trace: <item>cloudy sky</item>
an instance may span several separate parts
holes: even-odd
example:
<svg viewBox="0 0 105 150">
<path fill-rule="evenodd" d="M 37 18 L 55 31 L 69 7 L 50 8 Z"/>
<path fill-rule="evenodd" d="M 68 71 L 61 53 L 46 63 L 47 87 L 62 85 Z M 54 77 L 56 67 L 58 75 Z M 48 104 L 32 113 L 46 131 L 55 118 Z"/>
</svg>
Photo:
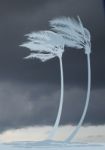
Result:
<svg viewBox="0 0 105 150">
<path fill-rule="evenodd" d="M 57 58 L 55 58 L 45 63 L 41 63 L 40 61 L 36 60 L 23 60 L 23 57 L 28 55 L 29 53 L 28 49 L 19 47 L 20 44 L 27 39 L 23 36 L 26 34 L 33 31 L 44 30 L 49 29 L 48 21 L 54 18 L 61 16 L 69 16 L 76 17 L 79 15 L 85 27 L 89 29 L 91 33 L 92 41 L 91 65 L 92 67 L 92 81 L 91 98 L 88 111 L 84 123 L 84 125 L 91 127 L 94 126 L 100 128 L 101 131 L 105 125 L 105 20 L 103 2 L 102 0 L 42 0 L 0 0 L 0 131 L 1 135 L 0 138 L 6 137 L 7 139 L 6 133 L 16 129 L 20 130 L 20 133 L 23 133 L 23 130 L 28 128 L 30 128 L 30 136 L 33 130 L 43 130 L 46 134 L 46 127 L 49 131 L 50 126 L 53 125 L 56 117 L 59 103 L 60 91 L 60 75 L 59 62 Z M 62 116 L 61 120 L 60 125 L 65 126 L 67 133 L 71 125 L 76 125 L 79 120 L 82 113 L 85 102 L 87 81 L 87 67 L 86 56 L 83 50 L 79 50 L 68 48 L 65 52 L 63 56 L 64 74 L 65 88 L 64 103 Z M 97 131 L 97 135 L 102 134 Z M 39 140 L 42 136 L 38 136 Z"/>
</svg>

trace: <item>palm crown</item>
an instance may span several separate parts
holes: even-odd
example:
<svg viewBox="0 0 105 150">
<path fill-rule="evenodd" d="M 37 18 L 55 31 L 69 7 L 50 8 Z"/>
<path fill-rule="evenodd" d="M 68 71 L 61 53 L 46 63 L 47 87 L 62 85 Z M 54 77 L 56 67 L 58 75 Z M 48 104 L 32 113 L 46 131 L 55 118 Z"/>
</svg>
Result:
<svg viewBox="0 0 105 150">
<path fill-rule="evenodd" d="M 25 59 L 35 58 L 39 59 L 44 62 L 45 61 L 46 61 L 55 57 L 58 56 L 58 57 L 61 56 L 64 51 L 64 41 L 62 37 L 56 33 L 55 33 L 51 31 L 41 31 L 37 32 L 33 32 L 29 34 L 27 34 L 28 38 L 29 41 L 24 43 L 21 45 L 19 46 L 25 47 L 30 49 L 31 53 L 29 56 L 25 57 Z"/>
<path fill-rule="evenodd" d="M 53 30 L 61 35 L 62 35 L 63 39 L 64 37 L 65 45 L 67 46 L 75 48 L 80 49 L 84 48 L 85 50 L 85 52 L 86 54 L 91 52 L 91 46 L 90 39 L 91 41 L 90 32 L 84 27 L 83 27 L 82 23 L 79 17 L 78 16 L 78 20 L 77 20 L 73 18 L 66 17 L 62 17 L 60 18 L 54 19 L 50 21 L 50 26 L 52 27 L 52 31 Z"/>
</svg>

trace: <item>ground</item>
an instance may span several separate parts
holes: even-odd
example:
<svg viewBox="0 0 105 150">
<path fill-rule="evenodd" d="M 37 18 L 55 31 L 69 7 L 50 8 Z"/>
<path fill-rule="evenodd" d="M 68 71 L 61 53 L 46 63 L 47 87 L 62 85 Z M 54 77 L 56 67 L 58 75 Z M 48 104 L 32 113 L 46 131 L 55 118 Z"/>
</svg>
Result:
<svg viewBox="0 0 105 150">
<path fill-rule="evenodd" d="M 70 143 L 56 142 L 16 142 L 12 143 L 7 143 L 9 144 L 1 143 L 0 146 L 0 150 L 24 150 L 28 149 L 30 150 L 30 149 L 34 150 L 32 149 L 37 150 L 48 150 L 46 149 L 51 150 L 49 149 L 54 150 L 62 150 L 60 149 L 65 150 L 105 150 L 105 142 L 104 144 L 100 143 L 90 143 L 92 144 L 88 143 L 74 143 L 68 144 Z"/>
</svg>

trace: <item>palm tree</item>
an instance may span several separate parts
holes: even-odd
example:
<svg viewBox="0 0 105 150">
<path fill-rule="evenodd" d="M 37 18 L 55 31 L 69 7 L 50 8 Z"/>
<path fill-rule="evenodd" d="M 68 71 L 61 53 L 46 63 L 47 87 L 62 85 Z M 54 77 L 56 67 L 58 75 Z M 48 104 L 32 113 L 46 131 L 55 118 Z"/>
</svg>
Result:
<svg viewBox="0 0 105 150">
<path fill-rule="evenodd" d="M 79 122 L 77 126 L 74 130 L 67 138 L 67 139 L 64 140 L 67 142 L 71 142 L 71 141 L 75 136 L 80 128 L 83 122 L 86 115 L 87 110 L 89 102 L 90 96 L 91 80 L 91 72 L 90 59 L 91 47 L 91 43 L 90 32 L 84 27 L 83 26 L 83 25 L 79 17 L 78 16 L 78 20 L 72 18 L 66 17 L 62 17 L 60 18 L 54 19 L 50 21 L 50 26 L 51 26 L 53 31 L 57 32 L 59 34 L 64 38 L 65 44 L 68 47 L 70 47 L 78 49 L 84 49 L 85 51 L 85 53 L 87 57 L 88 76 L 88 81 L 87 90 L 86 101 L 84 109 L 81 117 Z"/>
<path fill-rule="evenodd" d="M 61 116 L 63 103 L 64 87 L 63 72 L 62 55 L 64 51 L 64 41 L 62 37 L 58 34 L 51 31 L 38 31 L 40 32 L 35 32 L 25 35 L 28 36 L 29 41 L 24 43 L 21 45 L 19 46 L 25 47 L 30 49 L 31 53 L 29 56 L 25 57 L 25 59 L 32 59 L 36 58 L 42 61 L 43 62 L 44 62 L 51 59 L 55 57 L 58 57 L 59 59 L 60 66 L 61 82 L 61 89 L 60 102 L 58 110 L 58 112 L 54 126 L 52 130 L 49 135 L 48 140 L 51 140 L 55 134 L 57 130 L 60 120 Z"/>
</svg>

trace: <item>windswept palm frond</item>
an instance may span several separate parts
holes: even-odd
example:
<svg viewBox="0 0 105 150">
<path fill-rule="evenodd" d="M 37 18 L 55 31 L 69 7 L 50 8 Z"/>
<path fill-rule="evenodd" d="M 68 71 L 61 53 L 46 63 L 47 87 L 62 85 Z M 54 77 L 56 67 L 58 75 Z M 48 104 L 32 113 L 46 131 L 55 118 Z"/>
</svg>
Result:
<svg viewBox="0 0 105 150">
<path fill-rule="evenodd" d="M 38 32 L 34 32 L 30 34 L 25 35 L 28 36 L 28 40 L 35 42 L 33 43 L 38 43 L 38 42 L 42 44 L 47 44 L 50 45 L 48 44 L 53 45 L 51 44 L 55 45 L 58 45 L 59 47 L 59 44 L 63 42 L 64 44 L 62 37 L 56 33 L 55 33 L 52 31 L 40 31 Z"/>
<path fill-rule="evenodd" d="M 43 52 L 43 53 L 46 52 L 51 52 L 51 51 L 53 47 L 53 45 L 52 47 L 49 43 L 49 45 L 45 43 L 44 46 L 39 40 L 39 43 L 33 42 L 34 41 L 29 41 L 25 43 L 24 42 L 21 46 L 20 44 L 21 47 L 25 47 L 29 49 L 31 50 L 29 51 L 40 52 L 40 53 Z"/>
<path fill-rule="evenodd" d="M 21 45 L 20 46 L 24 47 L 29 48 L 32 52 L 29 56 L 25 57 L 26 59 L 33 58 L 37 58 L 41 60 L 42 61 L 46 61 L 57 56 L 62 55 L 62 54 L 64 51 L 64 41 L 61 35 L 58 34 L 53 32 L 54 31 L 41 31 L 37 32 L 34 32 L 24 35 L 28 37 L 28 42 L 26 42 Z"/>
<path fill-rule="evenodd" d="M 36 58 L 42 61 L 43 62 L 44 62 L 55 57 L 53 54 L 41 54 L 37 53 L 39 54 L 35 53 L 32 53 L 28 56 L 24 58 L 26 59 L 32 59 Z"/>
<path fill-rule="evenodd" d="M 84 28 L 85 36 L 85 37 L 87 41 L 91 41 L 91 38 L 90 33 L 88 29 Z"/>
<path fill-rule="evenodd" d="M 79 17 L 78 16 L 78 20 L 77 20 L 73 18 L 66 17 L 62 17 L 60 18 L 54 19 L 50 21 L 50 26 L 51 26 L 53 31 L 57 32 L 58 34 L 62 35 L 63 39 L 64 37 L 65 45 L 67 46 L 80 49 L 83 48 L 87 49 L 85 47 L 87 44 L 90 49 L 90 35 L 89 31 L 85 28 L 84 28 L 82 23 Z"/>
</svg>

